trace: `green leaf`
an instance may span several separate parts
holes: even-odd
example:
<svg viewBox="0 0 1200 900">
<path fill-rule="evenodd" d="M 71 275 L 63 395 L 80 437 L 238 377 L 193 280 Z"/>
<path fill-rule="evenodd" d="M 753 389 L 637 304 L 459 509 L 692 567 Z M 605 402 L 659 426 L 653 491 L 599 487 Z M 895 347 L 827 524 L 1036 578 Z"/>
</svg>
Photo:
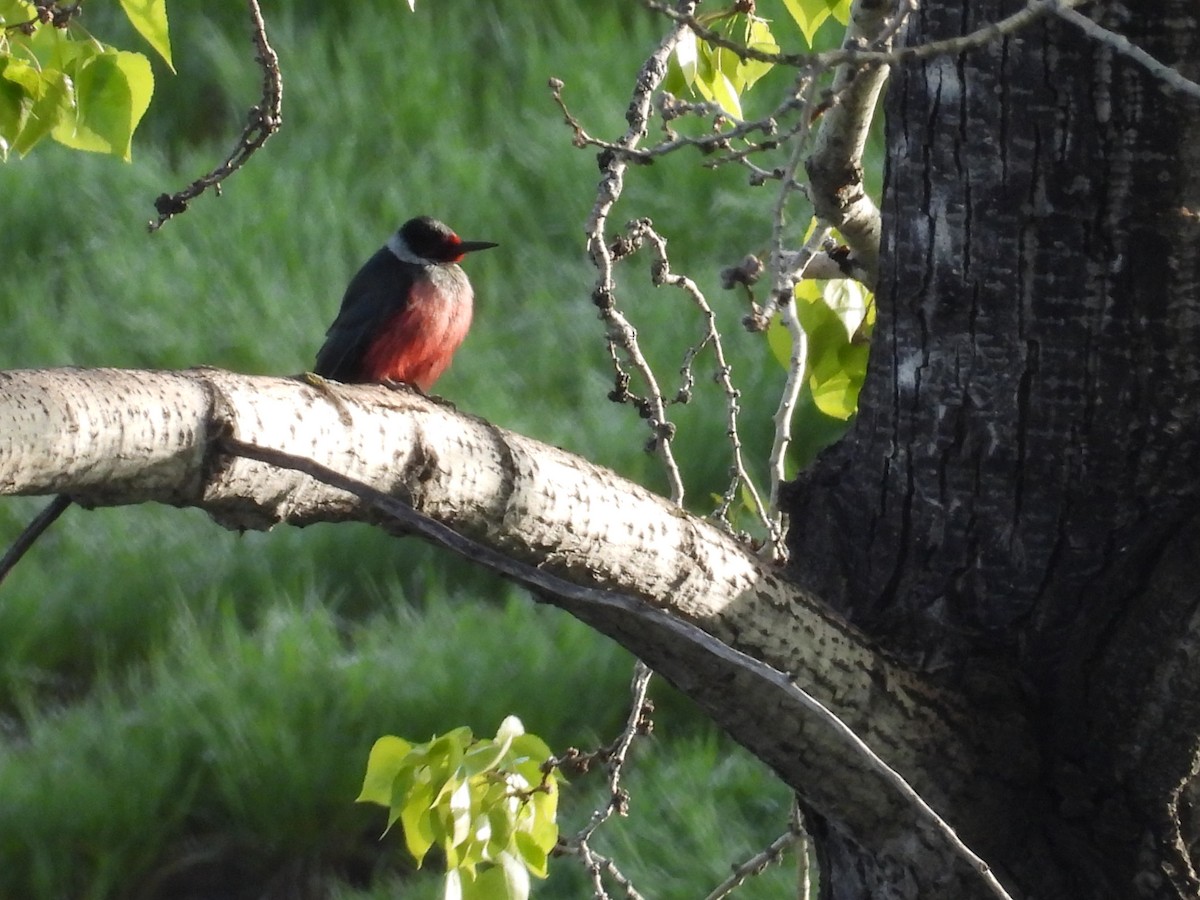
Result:
<svg viewBox="0 0 1200 900">
<path fill-rule="evenodd" d="M 530 890 L 529 870 L 521 860 L 511 854 L 504 853 L 499 860 L 499 867 L 502 872 L 508 900 L 527 900 Z"/>
<path fill-rule="evenodd" d="M 36 17 L 33 5 L 25 0 L 0 0 L 0 25 L 13 25 L 28 22 Z"/>
<path fill-rule="evenodd" d="M 388 807 L 392 805 L 393 785 L 412 748 L 409 742 L 394 736 L 384 736 L 377 740 L 370 751 L 362 789 L 355 802 L 370 802 Z"/>
<path fill-rule="evenodd" d="M 848 420 L 856 411 L 859 394 L 865 377 L 869 347 L 865 344 L 854 345 L 846 344 L 836 356 L 836 365 L 829 365 L 823 373 L 814 372 L 810 380 L 814 403 L 820 411 L 833 418 Z"/>
<path fill-rule="evenodd" d="M 446 801 L 446 823 L 449 829 L 443 841 L 447 848 L 456 847 L 465 843 L 471 835 L 472 817 L 472 793 L 469 781 L 463 780 L 456 785 Z M 447 782 L 448 786 L 454 784 L 452 780 Z"/>
<path fill-rule="evenodd" d="M 93 40 L 77 40 L 71 37 L 69 32 L 51 27 L 39 27 L 32 36 L 25 41 L 24 48 L 36 61 L 38 66 L 44 70 L 53 69 L 67 71 L 72 64 L 78 64 L 91 59 L 105 51 L 104 47 Z"/>
<path fill-rule="evenodd" d="M 414 754 L 410 754 L 393 781 L 391 793 L 391 800 L 388 806 L 389 814 L 384 832 L 385 836 L 401 817 L 403 813 L 405 804 L 409 801 L 414 792 L 415 785 L 428 783 L 428 772 L 427 768 L 414 762 Z"/>
<path fill-rule="evenodd" d="M 793 420 L 793 435 L 788 450 L 788 466 L 787 477 L 792 478 L 811 463 L 820 451 L 842 437 L 849 426 L 849 421 L 829 416 L 820 411 L 814 403 L 809 385 L 806 381 L 801 390 Z"/>
<path fill-rule="evenodd" d="M 832 16 L 843 26 L 848 25 L 851 7 L 851 0 L 826 0 L 829 9 Z"/>
<path fill-rule="evenodd" d="M 866 343 L 852 343 L 841 311 L 832 307 L 826 299 L 831 294 L 835 300 L 854 296 L 841 284 L 831 288 L 827 287 L 815 298 L 811 297 L 812 288 L 798 289 L 797 316 L 809 339 L 808 368 L 807 374 L 814 404 L 823 414 L 846 421 L 855 412 L 859 393 L 864 379 L 869 348 Z"/>
<path fill-rule="evenodd" d="M 502 742 L 508 745 L 518 738 L 525 734 L 525 729 L 519 717 L 512 715 L 508 715 L 499 725 L 495 738 L 496 742 Z"/>
<path fill-rule="evenodd" d="M 455 773 L 462 762 L 466 749 L 472 741 L 472 734 L 469 728 L 461 727 L 437 738 L 426 745 L 426 759 L 433 779 L 443 785 Z"/>
<path fill-rule="evenodd" d="M 509 752 L 510 767 L 526 779 L 530 785 L 538 785 L 542 780 L 542 766 L 553 755 L 545 742 L 535 735 L 525 734 L 514 740 Z M 555 776 L 551 776 L 551 783 L 553 783 Z"/>
<path fill-rule="evenodd" d="M 501 722 L 494 741 L 483 740 L 473 743 L 466 753 L 463 764 L 468 775 L 476 775 L 496 768 L 508 755 L 513 741 L 524 735 L 524 727 L 519 718 L 515 716 L 508 716 Z"/>
<path fill-rule="evenodd" d="M 72 148 L 116 155 L 129 162 L 132 135 L 148 107 L 153 90 L 153 77 L 149 61 L 141 54 L 124 51 L 107 50 L 90 59 L 71 66 L 68 70 L 75 83 L 75 108 L 62 117 L 53 132 L 54 139 Z"/>
<path fill-rule="evenodd" d="M 55 70 L 43 70 L 37 92 L 24 123 L 13 144 L 13 148 L 22 156 L 26 155 L 41 139 L 50 134 L 63 119 L 70 114 L 74 95 L 72 82 L 63 72 Z"/>
<path fill-rule="evenodd" d="M 720 67 L 721 59 L 707 43 L 699 43 L 700 53 L 694 87 L 706 100 L 716 103 L 728 113 L 740 119 L 742 115 L 740 101 L 734 88 Z"/>
<path fill-rule="evenodd" d="M 748 25 L 746 37 L 746 44 L 751 48 L 760 52 L 776 54 L 780 52 L 780 48 L 776 42 L 767 22 L 763 19 L 753 18 Z M 747 91 L 752 88 L 756 82 L 775 66 L 771 63 L 747 59 L 740 61 L 740 77 Z"/>
<path fill-rule="evenodd" d="M 681 96 L 685 90 L 692 90 L 699 65 L 697 38 L 690 28 L 683 28 L 670 56 L 667 80 L 664 85 L 665 89 L 677 96 Z"/>
<path fill-rule="evenodd" d="M 403 804 L 399 818 L 401 822 L 406 845 L 419 868 L 428 852 L 441 836 L 431 808 L 433 801 L 434 789 L 432 783 L 416 783 Z"/>
<path fill-rule="evenodd" d="M 28 113 L 28 97 L 16 86 L 0 80 L 0 160 L 7 161 L 10 150 Z"/>
<path fill-rule="evenodd" d="M 544 787 L 533 793 L 530 799 L 534 814 L 534 821 L 528 831 L 544 844 L 545 849 L 549 850 L 557 839 L 556 813 L 559 793 L 555 779 L 552 775 L 547 781 Z M 549 827 L 544 831 L 539 830 L 543 824 Z M 549 830 L 552 826 L 553 831 Z"/>
<path fill-rule="evenodd" d="M 124 12 L 137 31 L 163 59 L 169 68 L 174 72 L 169 35 L 166 0 L 120 0 Z"/>
<path fill-rule="evenodd" d="M 397 737 L 382 738 L 372 747 L 360 800 L 389 804 L 389 828 L 397 819 L 402 823 L 406 845 L 419 866 L 433 846 L 441 848 L 448 869 L 446 896 L 524 899 L 528 895 L 529 873 L 545 878 L 549 853 L 557 841 L 557 774 L 543 775 L 541 769 L 551 752 L 542 739 L 526 733 L 520 719 L 509 716 L 501 724 L 494 739 L 474 740 L 469 729 L 460 728 L 415 747 Z"/>
<path fill-rule="evenodd" d="M 865 322 L 868 327 L 873 323 L 873 309 L 872 294 L 859 282 L 852 279 L 834 279 L 826 282 L 822 294 L 823 301 L 838 314 L 847 330 L 852 335 L 863 327 Z"/>
<path fill-rule="evenodd" d="M 800 29 L 809 47 L 813 46 L 816 34 L 822 25 L 831 15 L 830 4 L 825 0 L 783 0 L 784 5 Z"/>
<path fill-rule="evenodd" d="M 530 883 L 527 870 L 521 861 L 509 854 L 504 854 L 496 865 L 485 866 L 473 879 L 467 878 L 461 879 L 461 900 L 527 900 L 530 890 Z"/>
<path fill-rule="evenodd" d="M 484 740 L 473 743 L 467 751 L 463 760 L 463 767 L 466 774 L 472 776 L 480 774 L 497 768 L 508 752 L 508 747 L 491 740 Z"/>
<path fill-rule="evenodd" d="M 785 371 L 789 368 L 792 348 L 792 339 L 791 334 L 778 316 L 773 316 L 770 321 L 766 334 L 768 346 L 772 356 Z"/>
<path fill-rule="evenodd" d="M 30 63 L 11 57 L 0 60 L 0 78 L 18 87 L 22 93 L 31 97 L 37 96 L 41 92 L 42 80 L 42 74 Z"/>
<path fill-rule="evenodd" d="M 520 735 L 513 740 L 510 751 L 519 759 L 529 759 L 536 760 L 539 766 L 553 755 L 548 745 L 538 735 L 526 732 Z"/>
<path fill-rule="evenodd" d="M 731 86 L 739 97 L 745 85 L 740 57 L 731 51 L 717 46 L 713 52 L 713 59 L 716 69 L 725 75 Z"/>
<path fill-rule="evenodd" d="M 872 296 L 861 284 L 849 279 L 835 279 L 827 281 L 801 280 L 794 289 L 796 318 L 805 334 L 807 345 L 805 379 L 793 429 L 799 442 L 794 449 L 800 465 L 806 465 L 820 449 L 842 433 L 843 425 L 856 411 L 859 392 L 865 379 L 870 343 L 864 339 L 871 329 L 874 319 Z M 785 370 L 791 366 L 792 335 L 777 316 L 767 328 L 767 342 L 772 355 Z"/>
<path fill-rule="evenodd" d="M 32 110 L 35 95 L 40 85 L 40 76 L 31 65 L 11 58 L 0 59 L 0 158 L 7 159 L 9 150 L 28 121 Z"/>
<path fill-rule="evenodd" d="M 521 859 L 531 874 L 543 879 L 548 877 L 548 863 L 549 855 L 548 851 L 534 835 L 524 832 L 517 832 L 514 836 L 514 844 Z M 557 840 L 557 828 L 555 828 L 555 840 Z"/>
<path fill-rule="evenodd" d="M 811 367 L 813 360 L 829 350 L 836 353 L 836 348 L 849 341 L 849 335 L 845 325 L 835 310 L 824 301 L 820 284 L 814 281 L 802 281 L 797 287 L 796 315 L 801 325 L 810 338 L 809 358 Z"/>
<path fill-rule="evenodd" d="M 742 109 L 738 92 L 733 84 L 724 72 L 717 72 L 711 85 L 713 93 L 712 99 L 721 106 L 723 110 L 739 120 L 742 118 Z"/>
</svg>

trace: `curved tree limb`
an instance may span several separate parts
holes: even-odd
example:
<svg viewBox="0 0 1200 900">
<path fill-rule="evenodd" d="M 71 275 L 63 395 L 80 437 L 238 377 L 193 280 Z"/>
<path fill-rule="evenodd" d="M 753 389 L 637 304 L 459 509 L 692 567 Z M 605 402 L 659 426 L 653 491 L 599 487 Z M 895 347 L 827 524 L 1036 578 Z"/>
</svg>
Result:
<svg viewBox="0 0 1200 900">
<path fill-rule="evenodd" d="M 995 813 L 987 804 L 1017 802 L 1013 789 L 1034 776 L 1036 761 L 1013 747 L 1030 746 L 1018 716 L 997 709 L 983 727 L 954 692 L 933 687 L 883 655 L 752 551 L 722 530 L 600 467 L 415 394 L 369 385 L 314 387 L 300 380 L 244 376 L 208 369 L 174 372 L 60 369 L 0 372 L 0 493 L 63 493 L 92 506 L 158 501 L 203 508 L 227 528 L 248 528 L 358 519 L 396 529 L 393 517 L 356 496 L 301 474 L 230 454 L 231 441 L 280 449 L 384 494 L 400 498 L 444 530 L 489 549 L 485 565 L 507 560 L 553 579 L 535 586 L 538 594 L 623 644 L 696 700 L 720 724 L 779 773 L 830 826 L 900 867 L 929 866 L 909 875 L 929 887 L 928 897 L 988 895 L 977 869 L 965 864 L 941 826 L 921 809 L 936 810 L 986 859 Z M 914 838 L 938 850 L 916 862 L 906 849 Z M 994 773 L 998 783 L 981 803 L 980 772 Z M 917 806 L 898 783 L 910 785 L 928 807 Z M 847 742 L 848 733 L 871 749 L 869 755 Z"/>
</svg>

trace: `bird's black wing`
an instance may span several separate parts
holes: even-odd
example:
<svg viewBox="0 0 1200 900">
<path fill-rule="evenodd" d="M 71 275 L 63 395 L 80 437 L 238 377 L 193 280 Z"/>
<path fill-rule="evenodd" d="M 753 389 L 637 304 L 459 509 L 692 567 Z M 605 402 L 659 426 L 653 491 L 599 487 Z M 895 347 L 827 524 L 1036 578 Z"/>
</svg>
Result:
<svg viewBox="0 0 1200 900">
<path fill-rule="evenodd" d="M 403 265 L 391 251 L 385 247 L 374 254 L 353 277 L 345 293 L 338 315 L 326 333 L 326 340 L 317 355 L 314 372 L 322 377 L 341 382 L 354 382 L 362 379 L 362 362 L 373 338 L 388 320 L 403 308 L 405 279 Z"/>
</svg>

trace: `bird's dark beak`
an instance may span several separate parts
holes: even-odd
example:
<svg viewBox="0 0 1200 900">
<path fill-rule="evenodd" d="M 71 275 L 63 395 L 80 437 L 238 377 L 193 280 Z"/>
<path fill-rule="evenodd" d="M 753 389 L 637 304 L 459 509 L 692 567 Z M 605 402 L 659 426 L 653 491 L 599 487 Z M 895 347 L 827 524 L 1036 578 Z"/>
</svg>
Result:
<svg viewBox="0 0 1200 900">
<path fill-rule="evenodd" d="M 493 248 L 499 246 L 497 243 L 484 241 L 461 241 L 454 249 L 462 254 Z"/>
</svg>

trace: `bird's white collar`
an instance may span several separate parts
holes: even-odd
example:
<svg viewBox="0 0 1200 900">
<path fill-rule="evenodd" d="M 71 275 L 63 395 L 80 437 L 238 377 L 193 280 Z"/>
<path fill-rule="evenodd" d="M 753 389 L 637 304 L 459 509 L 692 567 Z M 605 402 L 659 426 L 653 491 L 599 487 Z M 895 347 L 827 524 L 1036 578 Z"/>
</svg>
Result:
<svg viewBox="0 0 1200 900">
<path fill-rule="evenodd" d="M 404 240 L 399 231 L 393 233 L 386 243 L 386 247 L 401 261 L 420 265 L 429 265 L 430 261 L 417 255 L 412 251 Z"/>
</svg>

